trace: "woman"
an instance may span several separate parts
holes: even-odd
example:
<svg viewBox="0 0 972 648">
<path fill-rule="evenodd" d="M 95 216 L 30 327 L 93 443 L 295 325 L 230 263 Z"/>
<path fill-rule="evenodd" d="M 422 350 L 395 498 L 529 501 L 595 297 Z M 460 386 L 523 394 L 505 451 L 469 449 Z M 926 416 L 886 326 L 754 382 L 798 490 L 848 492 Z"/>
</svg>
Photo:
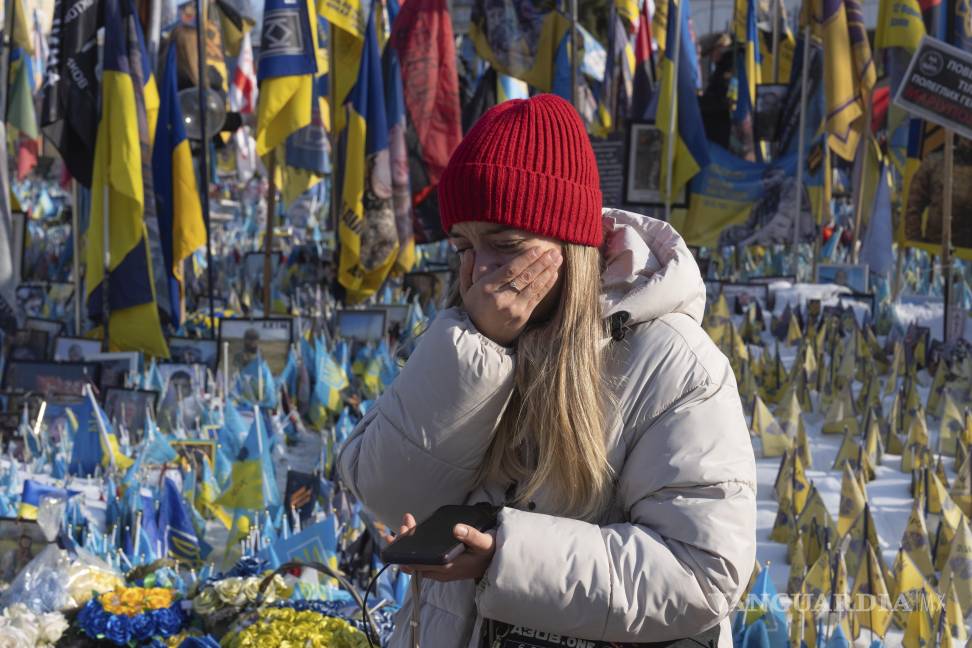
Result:
<svg viewBox="0 0 972 648">
<path fill-rule="evenodd" d="M 685 244 L 667 223 L 617 210 L 602 209 L 596 163 L 581 121 L 569 103 L 550 94 L 496 105 L 479 120 L 454 153 L 439 185 L 441 221 L 461 256 L 459 289 L 453 305 L 432 322 L 401 373 L 359 425 L 338 459 L 343 480 L 371 512 L 404 532 L 443 505 L 485 502 L 503 506 L 496 531 L 483 534 L 459 524 L 454 531 L 468 550 L 445 568 L 419 568 L 421 597 L 417 630 L 422 648 L 667 642 L 702 635 L 714 645 L 731 646 L 728 616 L 749 579 L 755 557 L 755 462 L 731 366 L 700 327 L 705 301 L 704 283 Z M 392 646 L 412 646 L 413 600 L 403 607 Z"/>
</svg>

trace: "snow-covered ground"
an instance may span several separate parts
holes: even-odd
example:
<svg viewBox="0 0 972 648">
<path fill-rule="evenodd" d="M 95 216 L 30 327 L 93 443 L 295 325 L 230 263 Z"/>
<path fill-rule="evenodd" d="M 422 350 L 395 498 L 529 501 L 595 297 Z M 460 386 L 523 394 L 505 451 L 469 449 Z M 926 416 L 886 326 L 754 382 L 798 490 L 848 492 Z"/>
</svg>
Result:
<svg viewBox="0 0 972 648">
<path fill-rule="evenodd" d="M 911 475 L 900 471 L 900 455 L 885 454 L 881 465 L 876 467 L 876 479 L 866 484 L 867 495 L 880 543 L 881 556 L 889 568 L 893 563 L 913 505 L 910 491 Z M 786 545 L 769 540 L 778 508 L 772 487 L 780 464 L 780 458 L 762 458 L 758 440 L 754 439 L 753 444 L 757 458 L 758 502 L 757 558 L 763 566 L 769 561 L 770 577 L 778 592 L 785 592 L 790 567 L 786 562 Z M 842 471 L 831 469 L 842 440 L 842 435 L 825 435 L 821 432 L 826 412 L 821 411 L 818 398 L 813 395 L 814 411 L 803 415 L 814 466 L 806 471 L 808 479 L 816 486 L 835 522 L 838 517 Z M 922 371 L 919 375 L 919 393 L 923 405 L 927 400 L 931 378 Z M 928 425 L 931 449 L 938 448 L 939 423 L 929 416 Z M 787 367 L 791 366 L 796 354 L 796 348 L 780 346 L 781 358 Z M 902 631 L 891 629 L 888 634 L 886 646 L 901 645 Z M 950 483 L 955 475 L 954 459 L 943 457 Z M 865 632 L 855 645 L 867 646 L 869 637 Z M 886 412 L 894 399 L 892 395 L 884 397 L 883 404 Z M 854 395 L 859 393 L 862 384 L 854 382 Z M 968 403 L 956 402 L 960 409 Z"/>
</svg>

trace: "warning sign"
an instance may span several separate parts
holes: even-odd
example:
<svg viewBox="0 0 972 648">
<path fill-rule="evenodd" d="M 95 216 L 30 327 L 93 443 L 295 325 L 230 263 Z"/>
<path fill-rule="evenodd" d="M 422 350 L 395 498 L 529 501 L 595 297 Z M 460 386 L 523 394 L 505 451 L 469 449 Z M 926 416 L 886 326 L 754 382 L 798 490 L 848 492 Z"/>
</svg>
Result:
<svg viewBox="0 0 972 648">
<path fill-rule="evenodd" d="M 953 130 L 967 138 L 972 138 L 972 55 L 936 39 L 925 36 L 910 63 L 894 102 L 910 112 L 927 120 Z"/>
</svg>

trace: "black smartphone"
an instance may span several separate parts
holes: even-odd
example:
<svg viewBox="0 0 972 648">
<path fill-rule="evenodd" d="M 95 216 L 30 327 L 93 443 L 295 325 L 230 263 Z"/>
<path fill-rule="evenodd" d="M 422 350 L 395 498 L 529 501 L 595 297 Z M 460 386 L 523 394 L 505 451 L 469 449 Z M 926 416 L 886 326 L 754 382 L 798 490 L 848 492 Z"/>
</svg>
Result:
<svg viewBox="0 0 972 648">
<path fill-rule="evenodd" d="M 456 559 L 465 550 L 465 545 L 454 537 L 453 530 L 457 524 L 464 524 L 480 531 L 486 531 L 496 526 L 498 508 L 484 503 L 473 505 L 449 505 L 441 507 L 426 520 L 416 526 L 411 534 L 400 536 L 381 552 L 381 559 L 387 564 L 416 565 L 445 565 Z"/>
</svg>

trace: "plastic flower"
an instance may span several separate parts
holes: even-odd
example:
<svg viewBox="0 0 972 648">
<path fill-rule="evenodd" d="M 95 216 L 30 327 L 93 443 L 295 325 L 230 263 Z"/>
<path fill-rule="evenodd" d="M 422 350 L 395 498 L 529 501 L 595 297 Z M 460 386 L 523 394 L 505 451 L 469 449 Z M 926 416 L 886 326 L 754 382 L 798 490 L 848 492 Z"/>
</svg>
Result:
<svg viewBox="0 0 972 648">
<path fill-rule="evenodd" d="M 130 619 L 126 616 L 114 615 L 107 619 L 104 635 L 108 640 L 117 645 L 127 645 L 131 638 L 131 634 Z"/>
<path fill-rule="evenodd" d="M 144 590 L 140 588 L 124 588 L 119 592 L 119 597 L 123 605 L 130 608 L 137 609 L 141 607 L 144 597 Z"/>
<path fill-rule="evenodd" d="M 239 578 L 228 578 L 215 583 L 213 587 L 221 600 L 227 605 L 242 606 L 246 601 L 243 591 L 243 579 Z"/>
<path fill-rule="evenodd" d="M 141 641 L 145 641 L 151 638 L 157 634 L 155 620 L 152 614 L 141 614 L 132 618 L 130 623 L 132 636 L 135 640 Z"/>
<path fill-rule="evenodd" d="M 154 588 L 145 590 L 144 605 L 149 609 L 159 609 L 169 607 L 173 601 L 173 592 L 165 588 Z"/>
<path fill-rule="evenodd" d="M 174 605 L 173 606 L 152 611 L 148 613 L 153 619 L 157 626 L 158 634 L 165 636 L 170 636 L 176 634 L 181 630 L 183 623 L 183 618 L 180 610 Z"/>
</svg>

